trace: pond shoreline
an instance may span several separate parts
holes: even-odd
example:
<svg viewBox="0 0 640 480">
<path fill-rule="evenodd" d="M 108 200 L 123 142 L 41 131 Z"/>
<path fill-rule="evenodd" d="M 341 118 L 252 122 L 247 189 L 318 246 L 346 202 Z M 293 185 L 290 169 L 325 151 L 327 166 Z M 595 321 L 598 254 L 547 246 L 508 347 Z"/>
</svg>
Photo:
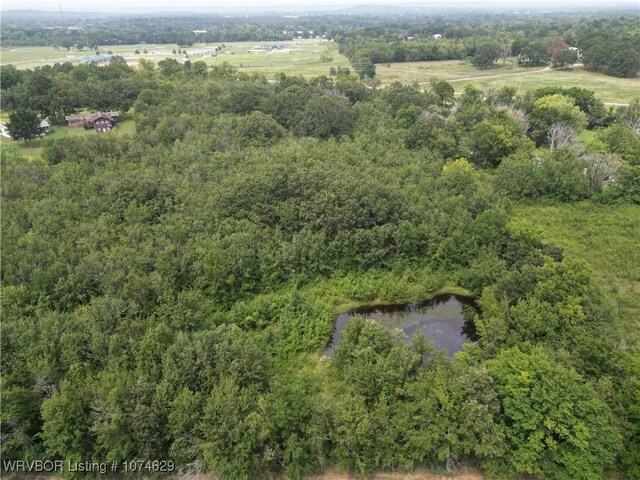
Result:
<svg viewBox="0 0 640 480">
<path fill-rule="evenodd" d="M 473 308 L 476 312 L 478 308 L 473 296 L 448 293 L 440 293 L 427 300 L 413 301 L 401 303 L 387 303 L 357 306 L 337 315 L 335 320 L 334 329 L 323 352 L 325 356 L 330 357 L 334 348 L 339 344 L 342 331 L 346 328 L 350 320 L 355 317 L 361 317 L 378 322 L 390 329 L 399 329 L 405 333 L 407 342 L 420 330 L 427 338 L 432 340 L 436 348 L 442 348 L 451 356 L 462 349 L 464 343 L 477 340 L 475 326 L 469 318 L 465 318 L 464 312 L 466 308 Z"/>
</svg>

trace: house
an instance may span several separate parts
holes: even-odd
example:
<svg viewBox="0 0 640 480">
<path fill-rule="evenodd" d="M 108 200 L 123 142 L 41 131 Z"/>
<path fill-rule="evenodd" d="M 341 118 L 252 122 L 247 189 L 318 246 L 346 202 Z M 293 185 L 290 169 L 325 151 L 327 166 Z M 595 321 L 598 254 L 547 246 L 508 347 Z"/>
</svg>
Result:
<svg viewBox="0 0 640 480">
<path fill-rule="evenodd" d="M 112 58 L 112 55 L 106 54 L 108 55 L 93 55 L 83 56 L 82 58 L 82 62 L 86 64 L 93 63 L 101 64 L 110 62 Z"/>
<path fill-rule="evenodd" d="M 86 121 L 85 128 L 94 128 L 98 132 L 106 132 L 110 130 L 117 123 L 117 119 L 113 117 L 110 113 L 96 113 L 87 115 Z"/>
<path fill-rule="evenodd" d="M 40 123 L 39 127 L 40 131 L 40 135 L 43 136 L 51 132 L 51 126 L 46 120 L 42 120 Z"/>
<path fill-rule="evenodd" d="M 96 131 L 101 132 L 110 130 L 114 125 L 118 123 L 119 117 L 119 112 L 96 112 L 97 113 L 71 115 L 66 117 L 69 127 L 83 127 L 87 129 L 94 128 Z"/>
<path fill-rule="evenodd" d="M 70 127 L 84 127 L 86 119 L 86 115 L 82 114 L 78 114 L 80 115 L 74 115 L 66 116 L 65 119 L 67 120 L 69 128 Z"/>
<path fill-rule="evenodd" d="M 575 51 L 579 60 L 580 59 L 582 58 L 582 52 L 579 48 L 575 47 L 569 47 L 569 50 Z"/>
<path fill-rule="evenodd" d="M 443 35 L 439 34 L 435 33 L 437 34 L 433 34 L 433 38 L 437 40 L 437 39 L 441 39 L 443 37 L 441 36 Z"/>
</svg>

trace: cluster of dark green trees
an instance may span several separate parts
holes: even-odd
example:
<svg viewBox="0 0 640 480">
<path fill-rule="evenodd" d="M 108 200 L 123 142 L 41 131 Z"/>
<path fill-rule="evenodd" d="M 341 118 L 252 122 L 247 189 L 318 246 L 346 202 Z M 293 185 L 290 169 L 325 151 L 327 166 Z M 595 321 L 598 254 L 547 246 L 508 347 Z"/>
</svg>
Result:
<svg viewBox="0 0 640 480">
<path fill-rule="evenodd" d="M 131 108 L 141 90 L 147 87 L 156 87 L 157 81 L 143 73 L 154 66 L 143 63 L 141 71 L 137 72 L 126 64 L 122 57 L 113 57 L 109 64 L 100 66 L 94 63 L 75 67 L 69 63 L 59 64 L 23 70 L 17 69 L 12 65 L 3 65 L 0 69 L 0 97 L 3 110 L 32 110 L 43 118 L 47 118 L 53 123 L 64 121 L 64 117 L 82 109 L 97 111 L 120 111 L 125 112 Z"/>
<path fill-rule="evenodd" d="M 509 88 L 485 95 L 471 88 L 455 103 L 451 86 L 435 79 L 426 92 L 398 84 L 376 91 L 351 78 L 306 80 L 282 75 L 276 83 L 218 68 L 195 78 L 187 69 L 170 73 L 149 69 L 133 74 L 147 79 L 134 104 L 137 134 L 123 138 L 107 135 L 50 141 L 41 161 L 28 161 L 8 149 L 3 156 L 2 343 L 2 456 L 5 460 L 26 458 L 107 461 L 172 459 L 182 472 L 215 472 L 228 479 L 254 479 L 281 471 L 293 479 L 335 464 L 363 474 L 377 469 L 450 468 L 462 462 L 477 464 L 493 477 L 514 477 L 523 473 L 558 479 L 597 479 L 610 467 L 633 479 L 640 475 L 639 356 L 635 346 L 625 345 L 620 335 L 616 306 L 602 294 L 585 265 L 564 260 L 561 249 L 543 243 L 536 228 L 511 216 L 512 203 L 521 195 L 571 199 L 592 197 L 592 201 L 638 202 L 638 139 L 627 125 L 638 114 L 638 104 L 611 113 L 583 89 L 555 89 L 517 96 Z M 479 299 L 475 323 L 480 339 L 452 359 L 435 350 L 428 339 L 418 336 L 408 345 L 380 325 L 360 320 L 351 321 L 330 361 L 319 357 L 331 334 L 338 303 L 405 300 L 410 291 L 435 292 L 447 282 L 462 286 Z M 600 126 L 599 140 L 590 152 L 548 136 L 558 122 L 573 127 Z M 602 162 L 609 161 L 608 175 L 598 177 Z"/>
</svg>

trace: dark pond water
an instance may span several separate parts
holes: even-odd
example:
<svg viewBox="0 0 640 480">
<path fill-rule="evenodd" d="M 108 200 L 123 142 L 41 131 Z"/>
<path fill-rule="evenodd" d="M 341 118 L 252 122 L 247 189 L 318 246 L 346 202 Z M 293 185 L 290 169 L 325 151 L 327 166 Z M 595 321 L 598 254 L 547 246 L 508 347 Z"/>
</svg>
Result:
<svg viewBox="0 0 640 480">
<path fill-rule="evenodd" d="M 339 344 L 341 333 L 352 317 L 359 316 L 377 321 L 391 329 L 400 329 L 406 334 L 406 341 L 410 342 L 417 331 L 422 331 L 424 335 L 432 340 L 436 348 L 443 349 L 451 356 L 462 349 L 463 344 L 472 341 L 477 340 L 473 323 L 464 319 L 463 308 L 475 308 L 475 304 L 471 298 L 454 295 L 441 295 L 427 301 L 415 302 L 403 304 L 380 305 L 368 307 L 359 307 L 342 314 L 337 317 L 333 334 L 324 354 L 330 356 L 333 348 Z"/>
</svg>

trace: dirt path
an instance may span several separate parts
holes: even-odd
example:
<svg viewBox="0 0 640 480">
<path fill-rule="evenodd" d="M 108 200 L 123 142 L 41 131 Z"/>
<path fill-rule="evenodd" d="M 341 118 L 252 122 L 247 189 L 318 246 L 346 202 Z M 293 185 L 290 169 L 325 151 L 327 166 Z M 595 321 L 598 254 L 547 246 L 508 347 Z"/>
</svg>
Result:
<svg viewBox="0 0 640 480">
<path fill-rule="evenodd" d="M 433 474 L 426 471 L 419 471 L 411 473 L 377 473 L 367 477 L 368 480 L 483 480 L 486 478 L 476 470 L 466 468 L 454 471 L 449 474 Z M 322 474 L 305 477 L 305 480 L 358 480 L 363 478 L 352 475 L 336 471 L 331 470 Z"/>
<path fill-rule="evenodd" d="M 548 66 L 542 69 L 522 71 L 518 72 L 501 74 L 493 75 L 482 76 L 472 77 L 468 77 L 448 80 L 449 83 L 464 81 L 469 81 L 487 79 L 504 77 L 518 75 L 522 75 L 545 72 L 552 70 L 550 66 Z"/>
<path fill-rule="evenodd" d="M 376 473 L 365 477 L 353 475 L 336 470 L 330 469 L 321 474 L 308 476 L 304 477 L 304 480 L 363 480 L 363 478 L 370 480 L 485 480 L 485 477 L 476 470 L 469 468 L 462 468 L 447 474 L 433 474 L 423 470 L 418 471 L 411 473 Z M 190 480 L 218 480 L 218 476 L 212 475 L 200 474 L 187 477 Z M 285 480 L 285 476 L 277 476 L 278 479 Z M 173 476 L 169 478 L 178 480 L 180 477 Z"/>
<path fill-rule="evenodd" d="M 545 68 L 534 70 L 525 70 L 517 72 L 480 76 L 460 78 L 445 80 L 450 83 L 468 81 L 498 78 L 517 75 L 526 75 L 530 74 L 546 72 L 554 70 L 562 70 L 560 69 L 555 69 L 550 66 L 546 66 Z M 583 67 L 583 64 L 575 64 L 571 68 Z M 420 84 L 426 84 L 430 82 L 420 82 Z M 619 104 L 622 105 L 627 105 L 625 104 Z"/>
</svg>

